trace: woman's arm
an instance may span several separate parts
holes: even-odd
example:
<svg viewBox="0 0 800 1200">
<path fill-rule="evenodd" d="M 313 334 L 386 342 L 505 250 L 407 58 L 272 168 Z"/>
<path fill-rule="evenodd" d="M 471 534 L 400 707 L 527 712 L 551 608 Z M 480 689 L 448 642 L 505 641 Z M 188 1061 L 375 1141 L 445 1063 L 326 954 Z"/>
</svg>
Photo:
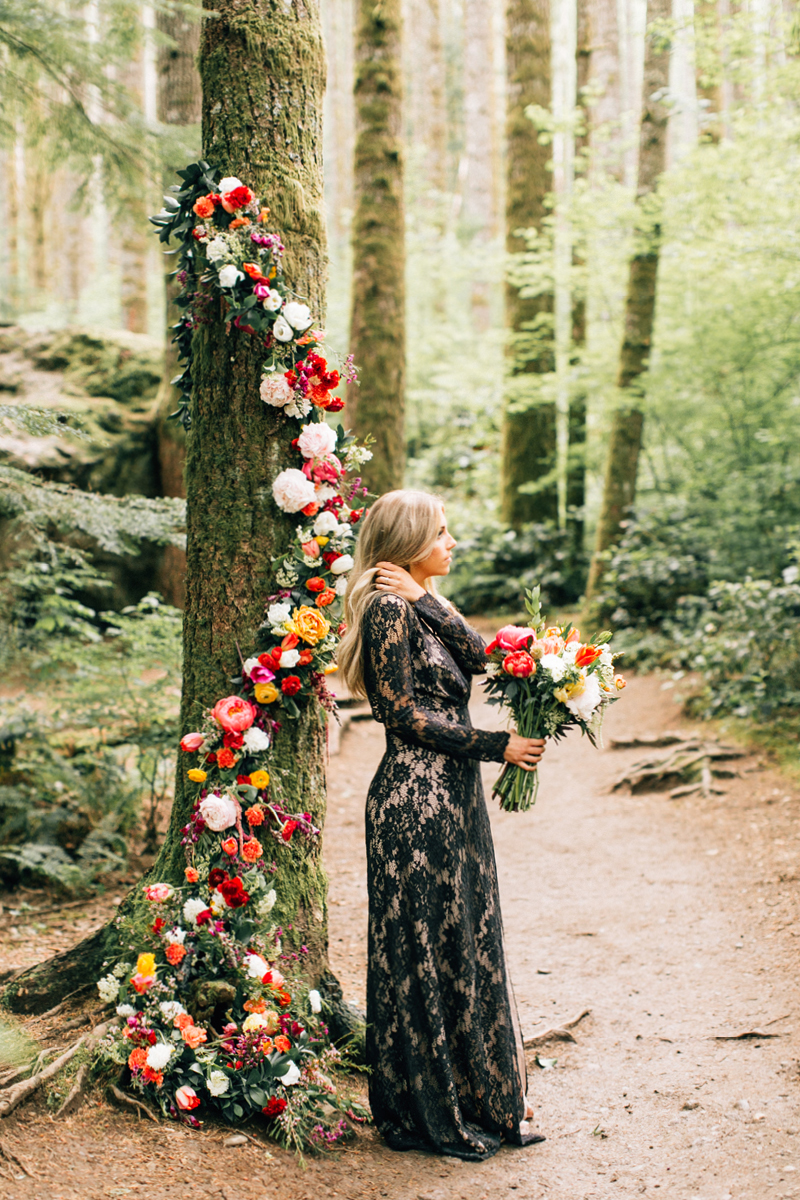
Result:
<svg viewBox="0 0 800 1200">
<path fill-rule="evenodd" d="M 484 640 L 457 613 L 426 592 L 414 604 L 414 608 L 447 647 L 462 670 L 469 675 L 485 674 L 487 663 Z"/>
<path fill-rule="evenodd" d="M 510 737 L 509 733 L 475 730 L 439 712 L 424 708 L 416 701 L 409 642 L 410 624 L 409 604 L 396 594 L 384 593 L 371 603 L 365 614 L 363 628 L 365 657 L 368 661 L 368 670 L 370 701 L 376 718 L 406 741 L 458 757 L 502 762 Z"/>
</svg>

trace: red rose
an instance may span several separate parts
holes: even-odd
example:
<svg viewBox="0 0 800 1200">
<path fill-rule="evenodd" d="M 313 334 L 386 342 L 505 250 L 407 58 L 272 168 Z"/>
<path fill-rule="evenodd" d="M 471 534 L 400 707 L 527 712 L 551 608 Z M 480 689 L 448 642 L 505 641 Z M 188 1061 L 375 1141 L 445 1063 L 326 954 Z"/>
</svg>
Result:
<svg viewBox="0 0 800 1200">
<path fill-rule="evenodd" d="M 287 1100 L 282 1097 L 271 1096 L 267 1104 L 262 1110 L 263 1114 L 269 1119 L 274 1118 L 282 1113 L 287 1108 Z"/>
<path fill-rule="evenodd" d="M 302 684 L 300 678 L 295 675 L 291 675 L 282 680 L 281 689 L 284 694 L 291 697 L 300 691 Z"/>
<path fill-rule="evenodd" d="M 214 752 L 210 752 L 206 757 L 206 763 L 212 764 L 216 763 L 216 755 Z"/>
<path fill-rule="evenodd" d="M 213 919 L 212 909 L 208 908 L 198 914 L 195 919 L 198 926 L 200 926 L 207 923 Z"/>
<path fill-rule="evenodd" d="M 326 406 L 326 410 L 329 412 L 336 412 L 341 411 L 344 407 L 344 401 L 337 397 L 332 397 Z"/>
<path fill-rule="evenodd" d="M 237 775 L 236 780 L 237 784 L 242 785 L 250 785 L 250 778 L 249 774 L 247 775 Z"/>
<path fill-rule="evenodd" d="M 317 576 L 310 579 L 306 582 L 306 588 L 313 593 L 322 591 L 326 588 L 325 580 L 321 577 Z"/>
<path fill-rule="evenodd" d="M 224 734 L 223 739 L 223 743 L 226 748 L 235 749 L 240 749 L 243 744 L 243 734 L 240 732 L 235 732 L 229 731 Z"/>
<path fill-rule="evenodd" d="M 525 678 L 534 674 L 536 670 L 536 665 L 532 657 L 525 651 L 517 651 L 506 656 L 502 663 L 503 670 L 514 677 Z"/>
<path fill-rule="evenodd" d="M 219 887 L 224 882 L 228 880 L 229 876 L 227 872 L 220 868 L 213 868 L 209 873 L 208 880 L 209 888 L 213 890 Z"/>
<path fill-rule="evenodd" d="M 336 599 L 336 592 L 329 588 L 327 588 L 318 595 L 315 602 L 318 607 L 323 607 L 333 603 Z"/>
<path fill-rule="evenodd" d="M 364 513 L 364 507 L 352 510 L 349 517 L 349 522 L 354 525 L 360 520 Z"/>
<path fill-rule="evenodd" d="M 302 666 L 309 665 L 313 660 L 313 652 L 309 649 L 305 649 L 300 652 L 300 655 L 298 661 L 298 665 Z"/>
<path fill-rule="evenodd" d="M 583 667 L 591 664 L 599 658 L 602 652 L 601 648 L 590 644 L 580 646 L 575 657 L 575 665 L 578 667 Z"/>
<path fill-rule="evenodd" d="M 339 552 L 331 551 L 325 551 L 322 556 L 327 566 L 331 567 L 330 566 L 337 558 L 341 556 Z"/>
<path fill-rule="evenodd" d="M 230 768 L 234 766 L 237 760 L 231 749 L 226 747 L 217 753 L 217 762 L 218 766 L 224 769 Z"/>
<path fill-rule="evenodd" d="M 254 197 L 252 191 L 247 187 L 243 185 L 233 189 L 225 194 L 222 202 L 225 209 L 229 213 L 246 206 L 252 202 Z"/>
</svg>

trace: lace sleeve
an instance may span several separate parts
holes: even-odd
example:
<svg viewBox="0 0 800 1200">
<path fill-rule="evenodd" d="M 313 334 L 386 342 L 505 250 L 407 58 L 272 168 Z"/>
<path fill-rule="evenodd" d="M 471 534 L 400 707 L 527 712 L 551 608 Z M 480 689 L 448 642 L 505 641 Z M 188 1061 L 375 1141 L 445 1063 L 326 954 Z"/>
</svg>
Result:
<svg viewBox="0 0 800 1200">
<path fill-rule="evenodd" d="M 369 698 L 376 719 L 405 741 L 459 757 L 501 762 L 509 737 L 508 733 L 476 730 L 442 713 L 422 707 L 415 698 L 412 663 L 409 643 L 410 607 L 402 598 L 385 592 L 372 602 L 365 615 L 363 623 L 365 668 Z"/>
<path fill-rule="evenodd" d="M 447 647 L 461 669 L 468 675 L 485 674 L 487 663 L 484 642 L 480 635 L 463 620 L 458 613 L 447 607 L 427 592 L 414 603 L 414 608 Z"/>
</svg>

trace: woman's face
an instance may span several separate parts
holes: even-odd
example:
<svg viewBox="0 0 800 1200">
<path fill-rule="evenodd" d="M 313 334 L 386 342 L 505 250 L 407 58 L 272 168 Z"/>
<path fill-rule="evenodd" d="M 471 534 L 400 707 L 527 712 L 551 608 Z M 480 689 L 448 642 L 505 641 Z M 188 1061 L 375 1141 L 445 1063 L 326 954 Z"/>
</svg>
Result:
<svg viewBox="0 0 800 1200">
<path fill-rule="evenodd" d="M 443 505 L 440 509 L 440 527 L 437 539 L 433 547 L 425 559 L 413 564 L 414 570 L 414 575 L 424 579 L 435 576 L 442 576 L 449 573 L 453 547 L 458 544 L 448 531 Z"/>
</svg>

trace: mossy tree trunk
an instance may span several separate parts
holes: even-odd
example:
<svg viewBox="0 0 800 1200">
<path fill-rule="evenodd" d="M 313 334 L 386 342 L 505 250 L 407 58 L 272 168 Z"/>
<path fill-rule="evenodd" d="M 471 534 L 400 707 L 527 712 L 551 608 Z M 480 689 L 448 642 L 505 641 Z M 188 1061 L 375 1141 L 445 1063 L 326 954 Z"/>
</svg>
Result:
<svg viewBox="0 0 800 1200">
<path fill-rule="evenodd" d="M 402 486 L 405 462 L 404 414 L 405 398 L 405 272 L 402 135 L 401 0 L 360 0 L 357 11 L 355 93 L 356 106 L 355 197 L 353 228 L 353 281 L 350 349 L 359 370 L 359 383 L 348 386 L 347 421 L 359 438 L 373 437 L 373 458 L 364 472 L 370 489 L 379 494 Z"/>
<path fill-rule="evenodd" d="M 553 296 L 547 293 L 525 299 L 510 282 L 506 288 L 506 323 L 509 334 L 509 397 L 527 392 L 529 407 L 516 412 L 509 398 L 503 420 L 501 505 L 504 520 L 516 527 L 527 521 L 557 518 L 557 494 L 555 482 L 532 494 L 520 493 L 520 485 L 536 482 L 554 471 L 556 440 L 555 405 L 536 401 L 536 376 L 554 371 L 553 340 Z M 509 0 L 507 15 L 507 125 L 506 246 L 510 255 L 526 251 L 527 244 L 521 230 L 540 229 L 546 213 L 545 199 L 551 187 L 550 170 L 551 146 L 539 144 L 538 130 L 525 113 L 530 104 L 549 110 L 551 102 L 550 0 Z"/>
<path fill-rule="evenodd" d="M 294 523 L 274 507 L 270 482 L 290 460 L 289 443 L 295 431 L 278 410 L 264 406 L 259 396 L 261 356 L 256 340 L 226 324 L 221 306 L 216 320 L 196 331 L 193 424 L 187 443 L 187 563 L 181 732 L 196 728 L 204 709 L 231 692 L 240 650 L 246 654 L 263 619 L 266 599 L 275 590 L 270 557 L 286 548 L 294 534 Z M 325 239 L 322 206 L 321 118 L 324 83 L 324 55 L 317 5 L 301 0 L 205 0 L 212 17 L 204 26 L 200 63 L 203 86 L 203 155 L 227 174 L 240 176 L 266 202 L 287 249 L 285 260 L 287 282 L 321 317 L 324 297 Z M 293 845 L 280 852 L 279 901 L 272 915 L 285 929 L 284 943 L 309 946 L 308 973 L 318 979 L 327 966 L 327 898 L 320 849 Z M 95 977 L 103 959 L 119 953 L 118 931 L 112 923 L 72 950 L 28 971 L 5 990 L 4 1002 L 17 1010 L 40 1011 Z M 319 827 L 325 816 L 324 730 L 313 707 L 297 721 L 285 721 L 277 737 L 273 762 L 297 811 L 309 811 Z M 193 802 L 185 784 L 187 760 L 180 754 L 170 828 L 150 877 L 182 883 L 185 861 L 180 837 Z M 136 902 L 136 890 L 124 902 L 128 911 Z"/>
<path fill-rule="evenodd" d="M 647 38 L 643 88 L 643 110 L 639 151 L 637 245 L 629 266 L 624 333 L 617 379 L 621 402 L 614 411 L 608 446 L 603 496 L 586 596 L 587 605 L 592 601 L 603 573 L 606 550 L 619 539 L 622 521 L 634 501 L 644 422 L 643 406 L 645 377 L 652 343 L 661 234 L 660 204 L 656 192 L 659 177 L 665 170 L 668 116 L 668 109 L 662 101 L 668 92 L 669 56 L 662 34 L 658 33 Z M 671 11 L 670 0 L 648 0 L 648 23 L 668 21 Z"/>
</svg>

